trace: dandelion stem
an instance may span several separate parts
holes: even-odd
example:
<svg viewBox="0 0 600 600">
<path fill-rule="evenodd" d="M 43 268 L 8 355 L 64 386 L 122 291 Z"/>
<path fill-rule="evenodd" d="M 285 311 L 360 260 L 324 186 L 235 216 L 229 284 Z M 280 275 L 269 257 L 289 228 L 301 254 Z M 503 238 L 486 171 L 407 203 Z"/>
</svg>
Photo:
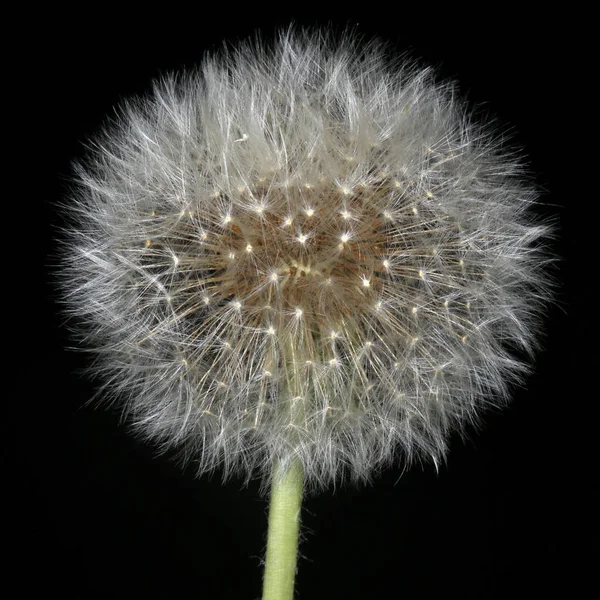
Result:
<svg viewBox="0 0 600 600">
<path fill-rule="evenodd" d="M 275 460 L 273 471 L 269 516 L 265 571 L 263 583 L 263 595 L 262 600 L 292 600 L 294 588 L 302 496 L 304 475 L 302 466 L 299 461 L 294 461 L 285 471 L 277 460 Z"/>
</svg>

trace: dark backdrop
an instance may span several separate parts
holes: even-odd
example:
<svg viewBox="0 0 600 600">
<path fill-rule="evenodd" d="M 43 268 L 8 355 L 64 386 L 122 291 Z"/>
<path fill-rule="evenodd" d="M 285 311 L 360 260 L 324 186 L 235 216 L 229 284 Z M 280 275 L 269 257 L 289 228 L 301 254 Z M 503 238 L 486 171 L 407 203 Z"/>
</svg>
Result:
<svg viewBox="0 0 600 600">
<path fill-rule="evenodd" d="M 96 387 L 77 373 L 87 359 L 66 349 L 70 343 L 57 312 L 48 256 L 54 251 L 58 219 L 54 203 L 68 193 L 71 161 L 83 154 L 83 145 L 122 98 L 147 90 L 150 80 L 164 72 L 198 64 L 204 51 L 262 30 L 268 34 L 293 18 L 300 24 L 355 24 L 367 35 L 376 34 L 436 66 L 443 77 L 458 78 L 462 93 L 512 126 L 544 190 L 542 210 L 556 219 L 560 229 L 555 251 L 562 255 L 560 305 L 549 310 L 545 342 L 534 373 L 505 412 L 487 415 L 482 431 L 472 431 L 469 443 L 454 438 L 447 463 L 438 475 L 429 469 L 389 470 L 366 488 L 347 487 L 305 500 L 297 592 L 299 599 L 488 598 L 579 596 L 574 590 L 591 568 L 581 561 L 574 572 L 568 566 L 575 553 L 590 557 L 595 523 L 584 507 L 590 498 L 587 481 L 575 472 L 594 445 L 586 433 L 597 397 L 587 379 L 595 374 L 597 352 L 583 341 L 593 335 L 598 304 L 583 299 L 591 274 L 585 260 L 593 196 L 598 186 L 577 168 L 588 153 L 577 139 L 587 126 L 585 112 L 594 110 L 578 72 L 579 26 L 589 17 L 564 13 L 527 14 L 509 6 L 440 12 L 428 3 L 418 10 L 365 4 L 358 12 L 247 6 L 243 9 L 219 3 L 185 8 L 164 4 L 157 13 L 149 4 L 134 15 L 109 7 L 80 6 L 81 11 L 48 10 L 14 24 L 15 50 L 6 60 L 16 67 L 16 84 L 7 92 L 24 122 L 13 150 L 24 173 L 6 200 L 17 208 L 16 230 L 5 231 L 6 239 L 14 235 L 17 245 L 4 247 L 6 263 L 17 267 L 17 278 L 5 280 L 4 294 L 16 317 L 7 319 L 7 329 L 16 333 L 9 349 L 16 363 L 6 371 L 7 466 L 15 469 L 4 494 L 15 505 L 5 513 L 6 546 L 12 559 L 8 568 L 18 585 L 16 597 L 105 598 L 197 598 L 254 600 L 260 597 L 267 505 L 254 484 L 245 489 L 236 479 L 223 485 L 218 476 L 198 480 L 130 436 L 116 412 L 84 406 Z M 15 171 L 7 170 L 4 177 L 15 182 Z"/>
</svg>

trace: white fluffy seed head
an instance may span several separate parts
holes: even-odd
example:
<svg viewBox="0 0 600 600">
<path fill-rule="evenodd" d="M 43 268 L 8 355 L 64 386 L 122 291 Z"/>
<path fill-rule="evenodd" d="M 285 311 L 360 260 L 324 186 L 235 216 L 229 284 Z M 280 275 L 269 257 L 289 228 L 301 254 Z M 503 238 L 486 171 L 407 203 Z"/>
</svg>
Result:
<svg viewBox="0 0 600 600">
<path fill-rule="evenodd" d="M 430 71 L 389 61 L 380 44 L 362 46 L 350 34 L 334 41 L 322 33 L 285 33 L 271 49 L 251 43 L 231 53 L 206 59 L 200 71 L 162 80 L 149 96 L 124 107 L 120 121 L 108 127 L 86 165 L 78 167 L 79 187 L 70 208 L 74 218 L 64 259 L 64 284 L 69 311 L 83 323 L 85 343 L 98 351 L 92 372 L 104 376 L 104 390 L 123 403 L 137 431 L 167 448 L 180 447 L 184 459 L 195 463 L 200 474 L 222 466 L 224 477 L 235 473 L 268 481 L 273 459 L 302 461 L 309 490 L 316 490 L 347 477 L 363 481 L 395 458 L 442 460 L 450 431 L 461 431 L 486 406 L 507 399 L 507 386 L 525 373 L 523 357 L 532 350 L 548 283 L 540 241 L 547 232 L 528 212 L 537 194 L 523 179 L 520 161 L 500 148 L 491 128 L 471 120 L 449 84 L 436 83 Z"/>
</svg>

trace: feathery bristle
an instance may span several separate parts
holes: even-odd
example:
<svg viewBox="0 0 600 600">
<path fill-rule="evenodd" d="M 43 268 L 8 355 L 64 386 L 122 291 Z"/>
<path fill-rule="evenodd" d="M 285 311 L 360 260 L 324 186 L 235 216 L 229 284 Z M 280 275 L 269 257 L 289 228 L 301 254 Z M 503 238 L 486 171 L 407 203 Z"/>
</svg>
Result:
<svg viewBox="0 0 600 600">
<path fill-rule="evenodd" d="M 509 384 L 523 375 L 527 366 L 514 350 L 532 351 L 548 284 L 540 241 L 548 230 L 528 212 L 538 193 L 523 177 L 520 159 L 501 147 L 492 127 L 470 119 L 450 84 L 436 83 L 430 70 L 391 62 L 377 42 L 362 46 L 350 34 L 338 41 L 321 34 L 287 32 L 272 49 L 249 44 L 232 53 L 206 59 L 199 72 L 164 78 L 149 96 L 125 106 L 120 119 L 98 138 L 96 151 L 78 171 L 80 186 L 70 209 L 79 223 L 70 232 L 63 272 L 69 310 L 85 322 L 84 341 L 98 352 L 92 371 L 104 377 L 104 391 L 123 402 L 136 430 L 166 448 L 175 447 L 203 473 L 222 466 L 223 473 L 268 479 L 274 456 L 284 463 L 296 457 L 303 463 L 308 490 L 316 490 L 347 477 L 362 481 L 401 454 L 402 460 L 443 458 L 449 433 L 475 421 L 482 407 L 506 401 Z"/>
</svg>

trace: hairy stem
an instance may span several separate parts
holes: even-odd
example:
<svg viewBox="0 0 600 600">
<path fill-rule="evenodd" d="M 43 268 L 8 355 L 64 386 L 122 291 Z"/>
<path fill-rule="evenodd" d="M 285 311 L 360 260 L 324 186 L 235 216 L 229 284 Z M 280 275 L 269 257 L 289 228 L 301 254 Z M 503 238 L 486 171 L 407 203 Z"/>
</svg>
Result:
<svg viewBox="0 0 600 600">
<path fill-rule="evenodd" d="M 273 469 L 273 478 L 270 502 L 265 572 L 263 583 L 263 600 L 292 600 L 293 596 L 297 553 L 304 474 L 302 466 L 299 461 L 294 461 L 285 471 L 276 459 Z"/>
</svg>

